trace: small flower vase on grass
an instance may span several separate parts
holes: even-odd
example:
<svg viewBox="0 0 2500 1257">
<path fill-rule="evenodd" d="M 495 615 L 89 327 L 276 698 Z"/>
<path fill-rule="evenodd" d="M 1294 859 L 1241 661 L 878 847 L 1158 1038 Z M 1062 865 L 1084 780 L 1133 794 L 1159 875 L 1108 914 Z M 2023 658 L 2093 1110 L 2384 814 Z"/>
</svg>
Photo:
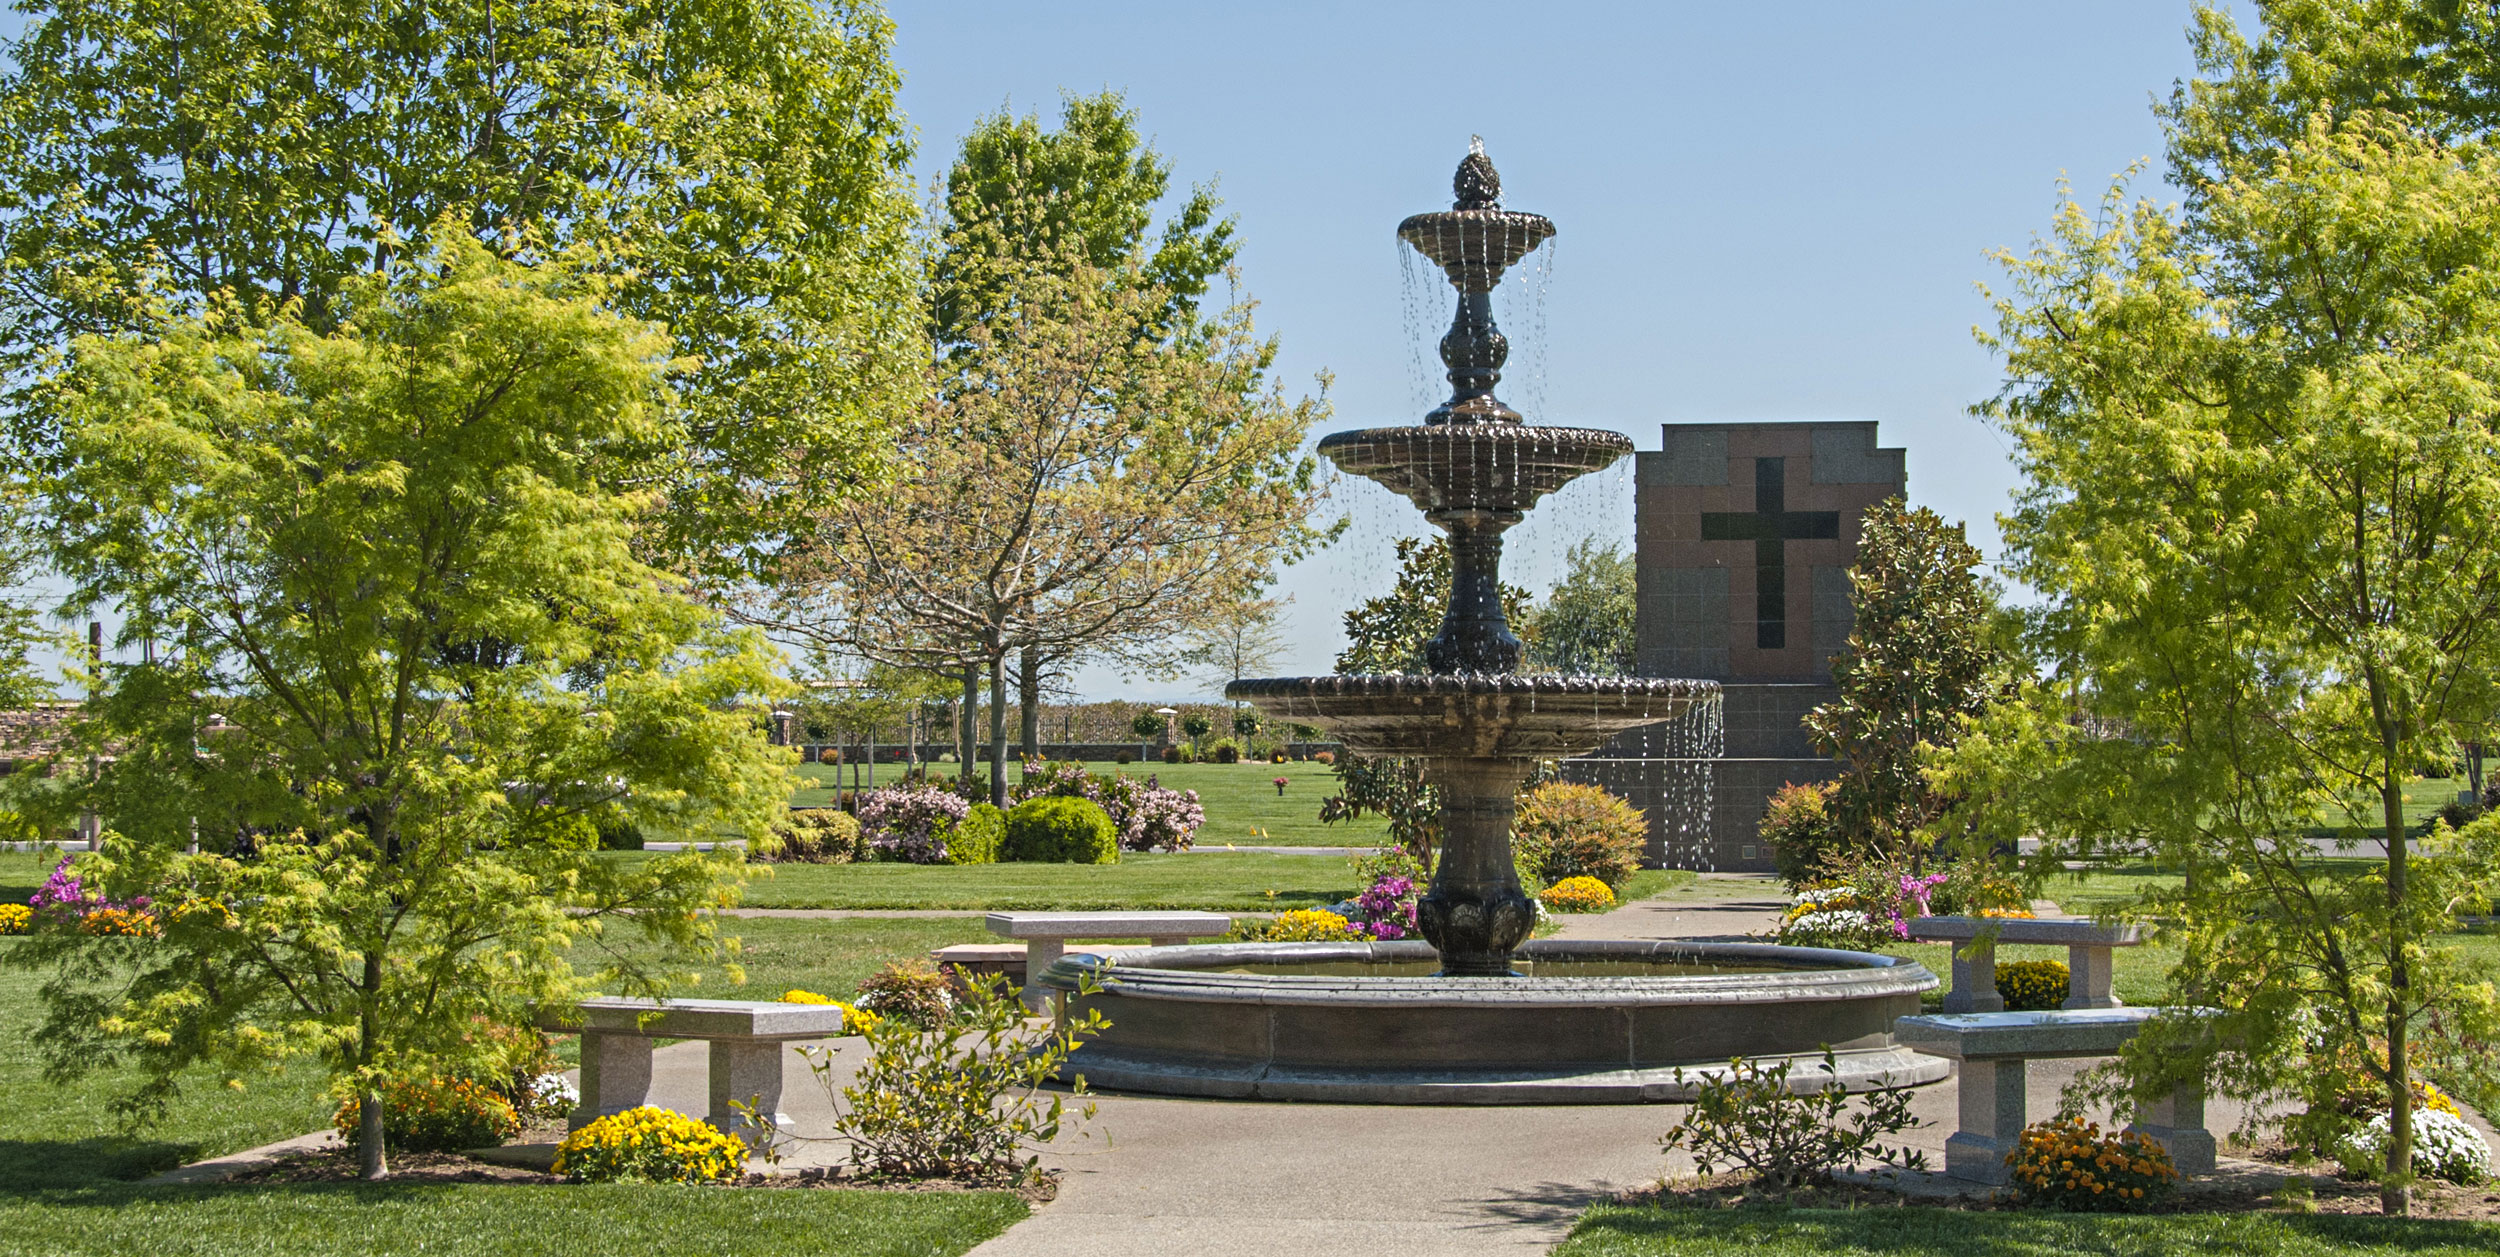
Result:
<svg viewBox="0 0 2500 1257">
<path fill-rule="evenodd" d="M 1284 794 L 1290 779 L 1280 776 L 1273 779 L 1274 784 L 1280 797 Z"/>
</svg>

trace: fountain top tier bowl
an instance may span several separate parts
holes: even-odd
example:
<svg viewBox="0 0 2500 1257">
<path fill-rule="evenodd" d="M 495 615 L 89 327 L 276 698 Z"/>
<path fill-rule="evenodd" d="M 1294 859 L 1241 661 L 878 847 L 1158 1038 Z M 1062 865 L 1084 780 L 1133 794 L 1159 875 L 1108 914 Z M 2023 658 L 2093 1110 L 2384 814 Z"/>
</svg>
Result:
<svg viewBox="0 0 2500 1257">
<path fill-rule="evenodd" d="M 1400 222 L 1397 236 L 1440 267 L 1453 286 L 1463 293 L 1484 294 L 1496 290 L 1505 271 L 1555 234 L 1553 222 L 1539 215 L 1500 208 L 1500 179 L 1477 138 L 1453 178 L 1454 204 L 1452 210 L 1415 214 Z"/>
</svg>

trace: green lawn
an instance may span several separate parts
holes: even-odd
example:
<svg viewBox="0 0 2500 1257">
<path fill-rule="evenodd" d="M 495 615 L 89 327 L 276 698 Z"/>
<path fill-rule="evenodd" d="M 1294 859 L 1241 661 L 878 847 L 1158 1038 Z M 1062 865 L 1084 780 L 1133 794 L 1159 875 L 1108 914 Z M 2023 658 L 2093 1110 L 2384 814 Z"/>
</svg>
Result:
<svg viewBox="0 0 2500 1257">
<path fill-rule="evenodd" d="M 1880 1254 L 1884 1257 L 2064 1257 L 2068 1254 L 2103 1254 L 2109 1257 L 2177 1257 L 2184 1254 L 2308 1256 L 2334 1254 L 2383 1254 L 2387 1257 L 2481 1257 L 2500 1247 L 2500 1224 L 2340 1215 L 2188 1214 L 2129 1217 L 2030 1212 L 1972 1212 L 1917 1207 L 1844 1210 L 1754 1207 L 1705 1210 L 1600 1204 L 1583 1215 L 1554 1257 L 1822 1257 L 1829 1254 Z"/>
<path fill-rule="evenodd" d="M 828 1257 L 943 1257 L 964 1252 L 1025 1217 L 1029 1209 L 1015 1194 L 721 1189 L 651 1186 L 380 1185 L 143 1189 L 121 1186 L 75 1191 L 0 1194 L 0 1257 L 129 1257 L 300 1257 L 305 1254 L 457 1254 L 461 1257 L 571 1257 L 595 1253 L 703 1254 L 740 1253 L 824 1254 Z"/>
<path fill-rule="evenodd" d="M 586 1251 L 710 1252 L 741 1251 L 942 1257 L 967 1251 L 1027 1215 L 1027 1206 L 1011 1192 L 957 1194 L 609 1187 L 423 1185 L 140 1188 L 129 1181 L 175 1165 L 305 1133 L 327 1123 L 328 1107 L 317 1071 L 303 1067 L 251 1079 L 241 1091 L 198 1077 L 161 1123 L 125 1132 L 106 1105 L 132 1078 L 112 1069 L 59 1085 L 46 1082 L 29 1036 L 40 1017 L 36 974 L 0 966 L 0 1256 L 150 1253 L 159 1257 L 324 1253 L 576 1254 Z M 792 986 L 845 996 L 882 963 L 984 936 L 979 921 L 955 919 L 858 920 L 744 919 L 732 923 L 749 981 L 741 988 L 716 975 L 692 989 L 716 997 L 774 998 Z M 37 861 L 20 855 L 0 860 L 0 879 L 12 888 Z M 18 943 L 0 939 L 0 962 Z"/>
<path fill-rule="evenodd" d="M 741 895 L 741 906 L 873 909 L 1045 910 L 1168 909 L 1251 912 L 1323 906 L 1346 899 L 1359 890 L 1349 859 L 1327 856 L 1244 852 L 1196 854 L 1124 854 L 1117 863 L 1100 866 L 1016 863 L 968 866 L 927 866 L 881 863 L 838 865 L 785 864 L 760 867 Z M 1695 875 L 1679 871 L 1645 870 L 1626 882 L 1623 899 L 1639 899 L 1691 883 Z"/>
<path fill-rule="evenodd" d="M 163 1122 L 127 1132 L 106 1105 L 130 1087 L 133 1075 L 121 1070 L 102 1070 L 57 1086 L 41 1079 L 42 1057 L 30 1038 L 42 1015 L 36 993 L 39 974 L 0 963 L 0 1194 L 36 1189 L 82 1186 L 96 1180 L 137 1178 L 190 1161 L 305 1133 L 324 1124 L 330 1114 L 315 1070 L 299 1069 L 248 1078 L 242 1090 L 229 1090 L 205 1074 L 192 1080 Z M 0 962 L 20 943 L 0 939 Z"/>
<path fill-rule="evenodd" d="M 993 910 L 1201 909 L 1219 911 L 1264 911 L 1319 906 L 1345 899 L 1357 890 L 1349 860 L 1335 857 L 1257 853 L 1130 854 L 1109 865 L 1015 863 L 966 866 L 925 866 L 889 863 L 838 865 L 787 864 L 761 867 L 740 898 L 743 907 L 894 908 Z"/>
<path fill-rule="evenodd" d="M 1323 826 L 1316 818 L 1321 802 L 1335 792 L 1335 777 L 1329 766 L 1314 762 L 1165 765 L 1090 762 L 1086 770 L 1103 775 L 1153 776 L 1167 788 L 1197 791 L 1208 818 L 1194 840 L 1200 848 L 1247 845 L 1374 847 L 1386 841 L 1386 822 L 1375 817 Z M 802 765 L 796 771 L 806 780 L 791 802 L 799 807 L 829 804 L 833 798 L 832 780 L 838 766 Z M 901 778 L 901 766 L 878 765 L 878 782 L 888 785 Z M 1011 763 L 1008 772 L 1010 784 L 1020 779 L 1020 769 Z M 1273 782 L 1280 775 L 1289 781 L 1281 795 Z M 850 767 L 838 767 L 847 789 Z"/>
<path fill-rule="evenodd" d="M 877 918 L 837 920 L 757 917 L 724 920 L 721 933 L 739 940 L 735 959 L 746 981 L 740 985 L 716 968 L 681 993 L 708 998 L 773 1000 L 792 987 L 848 999 L 863 980 L 893 960 L 925 958 L 931 950 L 956 943 L 997 941 L 978 918 Z M 577 963 L 590 964 L 589 950 L 597 944 L 583 944 L 576 947 Z"/>
</svg>

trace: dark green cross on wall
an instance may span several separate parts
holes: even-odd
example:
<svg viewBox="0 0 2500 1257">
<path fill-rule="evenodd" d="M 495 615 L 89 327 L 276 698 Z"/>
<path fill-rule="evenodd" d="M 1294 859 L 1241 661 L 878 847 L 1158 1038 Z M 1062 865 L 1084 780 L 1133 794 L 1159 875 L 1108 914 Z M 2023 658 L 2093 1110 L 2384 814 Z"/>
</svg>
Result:
<svg viewBox="0 0 2500 1257">
<path fill-rule="evenodd" d="M 1755 458 L 1756 505 L 1753 513 L 1703 512 L 1701 518 L 1703 541 L 1754 541 L 1757 573 L 1757 648 L 1768 650 L 1785 648 L 1786 616 L 1785 543 L 1792 540 L 1836 539 L 1840 515 L 1834 511 L 1789 512 L 1784 509 L 1784 458 Z"/>
</svg>

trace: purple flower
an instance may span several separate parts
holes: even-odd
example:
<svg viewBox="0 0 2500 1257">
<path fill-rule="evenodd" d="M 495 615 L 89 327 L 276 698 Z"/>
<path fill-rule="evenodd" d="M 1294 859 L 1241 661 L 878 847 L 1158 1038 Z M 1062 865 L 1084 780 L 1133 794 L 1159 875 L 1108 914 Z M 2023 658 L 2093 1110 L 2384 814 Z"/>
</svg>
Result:
<svg viewBox="0 0 2500 1257">
<path fill-rule="evenodd" d="M 70 872 L 73 857 L 63 856 L 46 881 L 26 902 L 36 915 L 62 919 L 77 919 L 95 911 L 109 908 L 132 912 L 145 912 L 151 903 L 150 897 L 140 896 L 127 901 L 115 901 L 83 886 L 81 880 Z"/>
<path fill-rule="evenodd" d="M 1354 900 L 1354 919 L 1350 924 L 1355 931 L 1377 940 L 1393 940 L 1405 938 L 1416 932 L 1416 885 L 1410 877 L 1392 873 L 1380 877 Z"/>
<path fill-rule="evenodd" d="M 942 788 L 903 786 L 872 791 L 861 799 L 856 816 L 869 845 L 904 861 L 919 864 L 942 864 L 949 858 L 945 839 L 968 814 L 970 806 L 962 797 Z"/>
</svg>

